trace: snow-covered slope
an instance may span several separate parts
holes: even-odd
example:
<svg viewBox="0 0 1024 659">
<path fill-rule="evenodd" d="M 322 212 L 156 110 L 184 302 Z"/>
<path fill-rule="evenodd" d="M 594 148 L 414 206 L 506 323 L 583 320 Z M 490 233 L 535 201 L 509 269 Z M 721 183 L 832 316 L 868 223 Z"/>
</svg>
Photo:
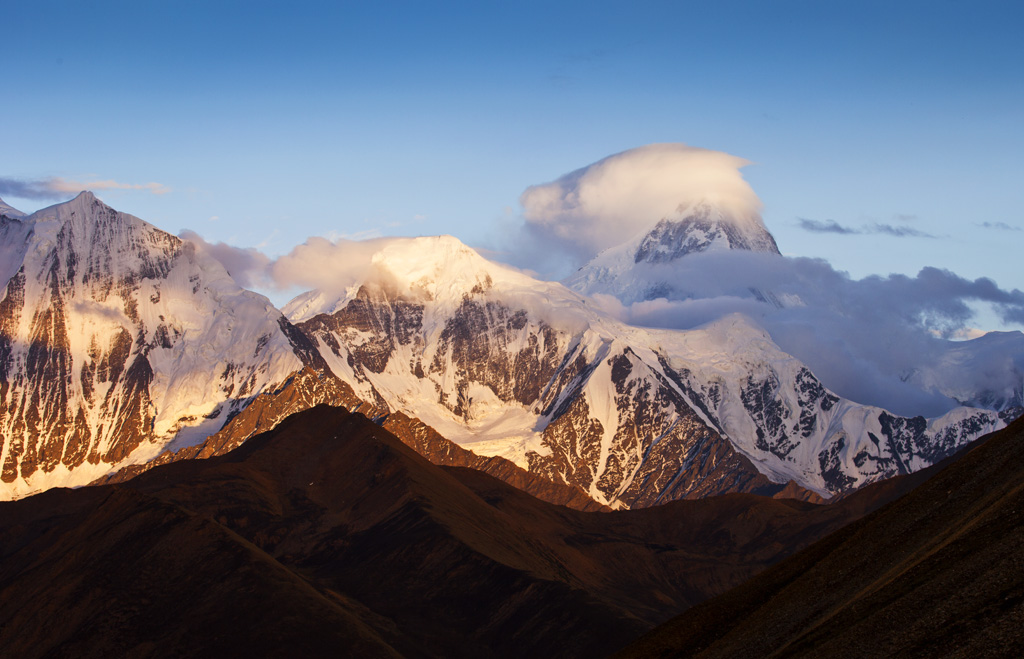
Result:
<svg viewBox="0 0 1024 659">
<path fill-rule="evenodd" d="M 552 479 L 578 485 L 603 504 L 636 507 L 678 498 L 732 491 L 774 491 L 791 479 L 822 494 L 843 492 L 862 484 L 930 464 L 969 440 L 1003 425 L 996 413 L 961 408 L 938 420 L 906 419 L 832 395 L 800 362 L 781 351 L 762 330 L 738 315 L 692 332 L 643 329 L 624 325 L 604 315 L 592 302 L 559 284 L 538 281 L 514 270 L 489 262 L 452 237 L 396 239 L 380 249 L 366 278 L 340 293 L 310 292 L 289 304 L 284 311 L 315 341 L 334 372 L 353 386 L 361 397 L 417 417 L 464 446 L 484 454 L 499 454 Z"/>
<path fill-rule="evenodd" d="M 673 262 L 690 254 L 735 249 L 779 255 L 777 244 L 758 215 L 735 217 L 721 207 L 703 201 L 690 205 L 680 206 L 675 213 L 662 219 L 650 230 L 620 245 L 605 250 L 564 281 L 567 287 L 586 295 L 603 294 L 612 295 L 627 303 L 678 294 L 677 287 L 686 283 L 672 279 L 670 266 Z"/>
<path fill-rule="evenodd" d="M 12 207 L 1 199 L 0 200 L 0 216 L 6 216 L 13 219 L 19 219 L 24 218 L 26 214 Z"/>
<path fill-rule="evenodd" d="M 899 417 L 882 409 L 845 400 L 828 390 L 805 365 L 775 346 L 769 335 L 747 318 L 737 313 L 695 330 L 683 332 L 658 331 L 665 366 L 683 387 L 692 391 L 692 399 L 704 401 L 712 416 L 738 449 L 774 480 L 791 479 L 819 492 L 839 493 L 889 476 L 916 471 L 943 458 L 977 437 L 1006 425 L 994 411 L 961 407 L 935 419 Z"/>
<path fill-rule="evenodd" d="M 0 219 L 0 274 L 4 275 L 0 312 L 0 496 L 5 499 L 50 487 L 84 484 L 120 465 L 148 460 L 165 447 L 194 444 L 214 432 L 258 394 L 279 387 L 304 366 L 322 367 L 322 360 L 265 297 L 241 289 L 217 261 L 197 251 L 196 247 L 129 215 L 116 212 L 85 191 L 71 201 L 44 209 L 20 221 Z"/>
</svg>

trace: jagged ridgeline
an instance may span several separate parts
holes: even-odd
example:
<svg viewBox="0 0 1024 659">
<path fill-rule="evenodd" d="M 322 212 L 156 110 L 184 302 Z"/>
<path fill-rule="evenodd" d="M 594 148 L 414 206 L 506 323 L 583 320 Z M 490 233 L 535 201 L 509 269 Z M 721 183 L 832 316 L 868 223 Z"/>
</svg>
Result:
<svg viewBox="0 0 1024 659">
<path fill-rule="evenodd" d="M 365 409 L 378 419 L 399 411 L 410 417 L 420 445 L 438 433 L 483 456 L 501 456 L 528 471 L 613 507 L 642 507 L 676 499 L 738 491 L 812 498 L 846 492 L 866 483 L 926 466 L 1003 423 L 995 411 L 961 407 L 937 419 L 906 418 L 837 397 L 795 358 L 782 352 L 765 332 L 743 316 L 730 316 L 702 329 L 683 332 L 632 327 L 614 320 L 582 294 L 487 261 L 451 236 L 381 242 L 362 277 L 333 291 L 310 291 L 286 306 L 287 319 L 264 297 L 241 289 L 218 262 L 186 243 L 86 194 L 20 219 L 11 211 L 0 223 L 4 291 L 0 307 L 0 420 L 3 496 L 7 499 L 54 486 L 84 484 L 124 466 L 146 464 L 168 448 L 178 457 L 200 457 L 228 450 L 255 432 L 271 427 L 288 414 L 321 402 Z M 647 254 L 673 254 L 671 242 L 701 235 L 715 243 L 710 213 L 703 224 L 657 226 Z M 755 242 L 777 252 L 766 230 Z"/>
</svg>

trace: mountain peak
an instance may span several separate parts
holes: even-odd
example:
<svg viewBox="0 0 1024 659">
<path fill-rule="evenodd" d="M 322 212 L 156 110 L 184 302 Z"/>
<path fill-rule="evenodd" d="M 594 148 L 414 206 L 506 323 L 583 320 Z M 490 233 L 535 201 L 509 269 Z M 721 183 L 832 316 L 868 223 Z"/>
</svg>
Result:
<svg viewBox="0 0 1024 659">
<path fill-rule="evenodd" d="M 679 206 L 674 214 L 664 218 L 638 242 L 634 256 L 634 262 L 660 263 L 674 260 L 691 253 L 732 249 L 738 249 L 779 254 L 777 244 L 757 214 L 740 218 L 724 210 L 720 206 L 703 199 L 695 203 Z"/>
<path fill-rule="evenodd" d="M 294 322 L 301 322 L 322 313 L 333 314 L 355 297 L 364 286 L 379 287 L 402 296 L 421 300 L 444 301 L 459 304 L 467 294 L 481 293 L 495 287 L 517 290 L 539 286 L 536 281 L 513 268 L 489 261 L 472 248 L 451 235 L 439 235 L 407 238 L 391 238 L 352 244 L 352 262 L 363 261 L 366 265 L 357 275 L 338 284 L 302 293 L 283 307 L 284 314 Z"/>
<path fill-rule="evenodd" d="M 563 282 L 569 288 L 584 295 L 603 294 L 613 295 L 625 303 L 666 297 L 684 283 L 667 271 L 680 259 L 692 254 L 735 250 L 773 255 L 781 255 L 776 243 L 756 211 L 743 212 L 705 197 L 695 202 L 679 205 L 673 213 L 664 217 L 646 232 L 633 238 L 629 241 L 603 251 Z"/>
<path fill-rule="evenodd" d="M 28 219 L 35 221 L 55 219 L 61 221 L 66 220 L 81 213 L 88 215 L 92 213 L 94 208 L 105 209 L 113 214 L 118 212 L 102 202 L 90 191 L 81 191 L 72 199 L 43 208 L 29 215 Z"/>
<path fill-rule="evenodd" d="M 455 268 L 461 270 L 468 268 L 477 269 L 485 267 L 486 261 L 477 253 L 452 235 L 438 235 L 396 240 L 390 242 L 372 257 L 372 263 L 386 268 L 393 274 L 414 282 L 426 275 L 436 275 Z"/>
</svg>

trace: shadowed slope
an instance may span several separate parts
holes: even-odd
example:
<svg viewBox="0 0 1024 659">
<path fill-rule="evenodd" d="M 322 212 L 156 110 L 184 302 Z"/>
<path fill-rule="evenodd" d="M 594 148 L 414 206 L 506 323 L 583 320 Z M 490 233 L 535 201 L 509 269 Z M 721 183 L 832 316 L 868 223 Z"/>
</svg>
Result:
<svg viewBox="0 0 1024 659">
<path fill-rule="evenodd" d="M 159 466 L 126 483 L 73 491 L 57 490 L 0 506 L 0 647 L 17 647 L 19 656 L 204 656 L 243 653 L 314 656 L 397 652 L 407 656 L 603 656 L 677 612 L 721 592 L 860 515 L 881 500 L 866 491 L 829 506 L 742 494 L 616 513 L 583 512 L 542 502 L 481 472 L 459 467 L 439 468 L 362 415 L 322 406 L 294 415 L 226 455 Z"/>
<path fill-rule="evenodd" d="M 892 656 L 1022 656 L 1024 648 L 1024 422 L 1020 420 L 978 446 L 905 497 L 838 532 L 730 592 L 685 613 L 630 647 L 622 656 L 698 656 L 705 657 L 770 656 L 859 657 Z"/>
<path fill-rule="evenodd" d="M 24 544 L 3 559 L 0 577 L 4 587 L 0 599 L 0 655 L 13 657 L 214 656 L 325 656 L 335 648 L 346 647 L 359 656 L 380 657 L 397 656 L 360 617 L 361 607 L 341 597 L 322 593 L 249 542 L 207 518 L 136 491 L 106 488 L 77 499 L 66 515 L 48 519 L 32 528 L 4 528 L 4 548 Z M 71 499 L 64 490 L 47 499 Z"/>
</svg>

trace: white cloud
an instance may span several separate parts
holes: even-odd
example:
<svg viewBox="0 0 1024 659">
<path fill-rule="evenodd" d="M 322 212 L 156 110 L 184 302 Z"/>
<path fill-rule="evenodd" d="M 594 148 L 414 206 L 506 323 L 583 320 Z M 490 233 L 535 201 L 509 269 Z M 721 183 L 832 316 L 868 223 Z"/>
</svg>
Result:
<svg viewBox="0 0 1024 659">
<path fill-rule="evenodd" d="M 528 187 L 520 197 L 527 229 L 542 241 L 553 242 L 580 261 L 586 260 L 604 249 L 624 242 L 682 206 L 706 200 L 720 207 L 738 219 L 759 216 L 761 202 L 739 172 L 749 161 L 728 154 L 674 143 L 643 146 L 610 156 L 549 183 Z"/>
<path fill-rule="evenodd" d="M 413 240 L 409 238 L 378 238 L 365 240 L 331 239 L 320 237 L 311 237 L 285 254 L 275 258 L 269 257 L 257 247 L 241 248 L 221 242 L 209 243 L 193 231 L 186 230 L 179 233 L 180 237 L 193 243 L 200 249 L 220 262 L 234 279 L 243 287 L 261 289 L 265 291 L 288 291 L 318 289 L 328 294 L 341 293 L 356 282 L 374 272 L 372 257 L 390 242 Z M 377 272 L 375 276 L 386 277 L 384 273 Z"/>
<path fill-rule="evenodd" d="M 372 270 L 372 256 L 390 242 L 410 239 L 404 238 L 380 238 L 358 241 L 343 239 L 333 241 L 320 237 L 312 237 L 275 260 L 269 270 L 270 278 L 278 289 L 286 289 L 291 287 L 314 288 L 329 293 L 338 293 L 365 277 Z"/>
<path fill-rule="evenodd" d="M 965 327 L 954 331 L 956 332 L 951 333 L 950 338 L 958 340 L 972 340 L 983 336 L 987 333 L 979 328 L 969 327 Z"/>
</svg>

